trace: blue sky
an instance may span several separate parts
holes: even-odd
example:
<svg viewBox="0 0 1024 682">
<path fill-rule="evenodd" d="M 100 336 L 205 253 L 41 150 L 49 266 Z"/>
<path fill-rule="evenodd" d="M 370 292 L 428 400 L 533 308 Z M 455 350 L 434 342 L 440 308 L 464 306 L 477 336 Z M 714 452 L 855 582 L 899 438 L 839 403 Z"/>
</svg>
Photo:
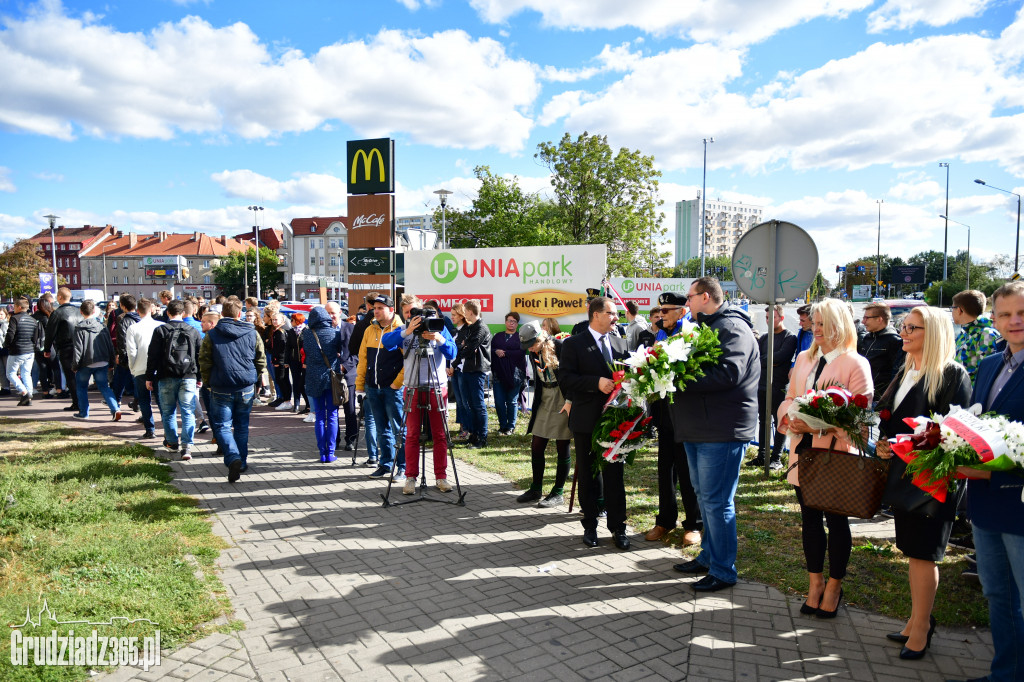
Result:
<svg viewBox="0 0 1024 682">
<path fill-rule="evenodd" d="M 1024 21 L 1020 3 L 997 0 L 637 0 L 392 0 L 277 3 L 154 0 L 146 2 L 0 2 L 0 241 L 10 241 L 45 228 L 44 214 L 56 213 L 64 225 L 106 224 L 146 233 L 158 229 L 233 234 L 251 226 L 250 203 L 263 204 L 268 227 L 295 217 L 345 213 L 344 156 L 346 140 L 387 135 L 397 140 L 398 213 L 423 213 L 436 205 L 433 189 L 450 188 L 454 205 L 467 205 L 475 194 L 474 165 L 489 165 L 494 173 L 516 175 L 530 191 L 547 191 L 549 178 L 533 157 L 538 143 L 586 131 L 656 157 L 667 225 L 674 221 L 674 201 L 694 198 L 701 185 L 703 137 L 716 137 L 708 152 L 708 196 L 765 206 L 765 215 L 799 224 L 816 239 L 825 276 L 834 276 L 834 264 L 874 252 L 881 198 L 882 251 L 904 256 L 943 246 L 946 176 L 938 162 L 950 162 L 949 216 L 972 227 L 972 253 L 978 261 L 1014 252 L 1016 199 L 973 183 L 976 177 L 1010 191 L 1024 192 Z M 966 247 L 966 228 L 950 224 L 950 253 Z"/>
</svg>

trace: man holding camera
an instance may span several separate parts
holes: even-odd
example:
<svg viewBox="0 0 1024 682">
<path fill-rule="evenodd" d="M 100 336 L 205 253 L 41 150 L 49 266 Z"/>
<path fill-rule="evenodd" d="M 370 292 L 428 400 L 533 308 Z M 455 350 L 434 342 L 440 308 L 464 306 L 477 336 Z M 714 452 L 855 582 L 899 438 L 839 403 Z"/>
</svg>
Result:
<svg viewBox="0 0 1024 682">
<path fill-rule="evenodd" d="M 437 489 L 444 493 L 453 490 L 445 475 L 448 451 L 446 423 L 447 407 L 447 364 L 457 356 L 457 346 L 436 310 L 424 308 L 421 300 L 407 293 L 401 300 L 402 316 L 407 322 L 406 326 L 387 333 L 382 338 L 383 347 L 389 351 L 397 350 L 405 355 L 403 372 L 406 404 L 412 405 L 406 416 L 405 454 L 406 478 L 402 494 L 413 495 L 416 489 L 416 479 L 419 474 L 419 452 L 422 412 L 428 412 L 433 448 L 434 471 Z"/>
<path fill-rule="evenodd" d="M 405 456 L 401 428 L 403 405 L 402 391 L 403 379 L 403 359 L 401 350 L 384 348 L 383 335 L 402 327 L 394 312 L 394 300 L 387 295 L 379 295 L 373 302 L 374 321 L 366 328 L 360 343 L 356 383 L 357 394 L 363 394 L 376 428 L 376 442 L 380 454 L 378 468 L 368 475 L 372 478 L 382 478 L 390 474 L 397 457 L 397 480 L 405 477 Z"/>
</svg>

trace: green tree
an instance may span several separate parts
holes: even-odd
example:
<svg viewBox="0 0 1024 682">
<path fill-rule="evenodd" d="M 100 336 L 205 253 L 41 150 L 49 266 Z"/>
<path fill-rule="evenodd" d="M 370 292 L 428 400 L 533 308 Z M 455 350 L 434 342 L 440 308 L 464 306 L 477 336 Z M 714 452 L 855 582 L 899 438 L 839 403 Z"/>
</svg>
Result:
<svg viewBox="0 0 1024 682">
<path fill-rule="evenodd" d="M 819 268 L 808 289 L 808 302 L 821 300 L 823 298 L 827 297 L 832 289 L 830 282 L 824 276 Z"/>
<path fill-rule="evenodd" d="M 605 137 L 583 133 L 574 140 L 567 132 L 558 144 L 547 142 L 539 144 L 536 156 L 551 172 L 557 210 L 558 244 L 605 244 L 608 249 L 608 274 L 624 275 L 638 272 L 638 264 L 650 264 L 651 243 L 661 243 L 665 235 L 657 208 L 660 202 L 655 199 L 660 173 L 654 166 L 654 158 L 624 147 L 614 154 Z"/>
<path fill-rule="evenodd" d="M 248 277 L 248 295 L 256 296 L 256 251 L 250 248 L 244 251 L 235 251 L 221 259 L 220 264 L 212 269 L 214 282 L 219 285 L 225 294 L 243 296 L 246 290 L 246 273 Z M 279 259 L 276 253 L 267 247 L 263 246 L 259 248 L 260 282 L 264 294 L 277 288 L 283 282 L 283 273 L 278 272 Z"/>
<path fill-rule="evenodd" d="M 940 305 L 940 294 L 942 307 L 949 307 L 954 295 L 967 289 L 967 257 L 965 251 L 960 251 L 948 259 L 948 279 L 934 282 L 925 292 L 925 300 L 931 305 Z M 981 291 L 988 296 L 1006 280 L 998 275 L 998 264 L 980 264 L 972 262 L 970 268 L 970 289 Z"/>
<path fill-rule="evenodd" d="M 0 294 L 4 297 L 24 296 L 35 297 L 40 293 L 39 280 L 39 272 L 52 272 L 52 263 L 47 261 L 42 255 L 37 244 L 28 240 L 22 240 L 10 246 L 0 245 Z M 59 285 L 66 285 L 67 281 L 65 277 L 59 276 Z"/>
<path fill-rule="evenodd" d="M 721 281 L 731 281 L 733 278 L 731 270 L 731 258 L 724 256 L 713 256 L 705 259 L 705 274 L 717 278 Z M 700 257 L 695 257 L 677 265 L 671 274 L 672 277 L 695 278 L 700 276 Z"/>
</svg>

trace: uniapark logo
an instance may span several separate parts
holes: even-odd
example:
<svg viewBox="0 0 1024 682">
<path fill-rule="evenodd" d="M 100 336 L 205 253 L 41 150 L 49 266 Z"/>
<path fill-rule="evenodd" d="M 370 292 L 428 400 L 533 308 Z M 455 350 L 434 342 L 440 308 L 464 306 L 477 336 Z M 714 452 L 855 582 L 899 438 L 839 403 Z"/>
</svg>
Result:
<svg viewBox="0 0 1024 682">
<path fill-rule="evenodd" d="M 688 288 L 688 284 L 676 282 L 646 281 L 635 281 L 631 279 L 624 279 L 621 283 L 620 287 L 623 294 L 630 294 L 636 292 L 682 291 Z"/>
<path fill-rule="evenodd" d="M 574 276 L 572 271 L 573 261 L 563 255 L 551 260 L 532 260 L 511 258 L 465 258 L 460 260 L 450 253 L 443 252 L 436 255 L 431 262 L 430 273 L 434 280 L 442 284 L 452 283 L 459 274 L 468 279 L 516 279 L 525 284 L 574 284 Z"/>
</svg>

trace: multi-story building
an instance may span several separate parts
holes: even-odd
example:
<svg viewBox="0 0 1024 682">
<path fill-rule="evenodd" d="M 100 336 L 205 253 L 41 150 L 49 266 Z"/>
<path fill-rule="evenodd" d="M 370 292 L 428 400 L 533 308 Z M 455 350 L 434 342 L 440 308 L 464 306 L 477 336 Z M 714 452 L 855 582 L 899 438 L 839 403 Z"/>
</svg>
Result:
<svg viewBox="0 0 1024 682">
<path fill-rule="evenodd" d="M 114 234 L 116 230 L 113 226 L 107 225 L 102 227 L 87 225 L 79 228 L 70 228 L 63 226 L 55 227 L 52 238 L 52 245 L 56 249 L 51 252 L 51 232 L 47 228 L 29 239 L 38 245 L 47 263 L 52 265 L 55 254 L 58 274 L 66 280 L 68 286 L 73 289 L 84 288 L 80 258 L 82 252 Z"/>
<path fill-rule="evenodd" d="M 763 208 L 740 203 L 725 202 L 720 199 L 707 199 L 705 207 L 706 225 L 706 258 L 721 256 L 731 257 L 733 251 L 741 236 L 752 227 L 763 221 Z M 700 228 L 700 198 L 699 193 L 697 199 L 676 202 L 675 258 L 677 264 L 684 263 L 690 259 L 701 255 L 699 246 Z"/>
<path fill-rule="evenodd" d="M 346 268 L 348 244 L 348 218 L 344 216 L 296 218 L 290 221 L 288 230 L 282 236 L 281 245 L 277 250 L 280 261 L 279 270 L 284 273 L 284 287 L 288 295 L 299 299 L 316 296 L 319 291 L 318 284 L 307 278 L 321 278 L 344 281 L 347 274 Z"/>
<path fill-rule="evenodd" d="M 220 259 L 234 252 L 253 248 L 252 243 L 224 236 L 213 237 L 201 232 L 177 234 L 162 232 L 146 235 L 117 231 L 78 253 L 82 268 L 82 288 L 102 289 L 106 298 L 126 293 L 153 298 L 160 290 L 169 289 L 178 295 L 186 293 L 213 299 L 222 291 L 214 280 L 213 268 L 220 264 Z M 147 265 L 146 257 L 179 257 L 187 272 L 170 267 Z"/>
</svg>

